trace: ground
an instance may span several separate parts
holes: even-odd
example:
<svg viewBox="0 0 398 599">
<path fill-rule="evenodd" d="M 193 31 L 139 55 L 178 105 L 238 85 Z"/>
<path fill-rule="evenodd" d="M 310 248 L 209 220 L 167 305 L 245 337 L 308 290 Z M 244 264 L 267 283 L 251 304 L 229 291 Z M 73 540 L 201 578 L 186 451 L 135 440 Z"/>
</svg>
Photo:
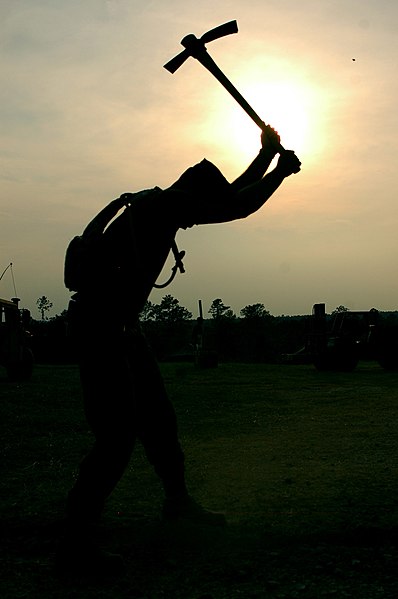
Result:
<svg viewBox="0 0 398 599">
<path fill-rule="evenodd" d="M 92 440 L 81 411 L 81 395 L 75 366 L 37 366 L 31 382 L 11 383 L 0 373 L 1 420 L 3 428 L 3 471 L 1 479 L 1 518 L 3 537 L 1 556 L 1 597 L 7 599 L 48 597 L 86 599 L 230 599 L 351 597 L 357 599 L 397 598 L 398 594 L 398 503 L 397 499 L 398 417 L 398 373 L 383 371 L 376 363 L 364 362 L 352 373 L 319 373 L 310 366 L 220 364 L 217 369 L 200 370 L 189 364 L 162 365 L 166 383 L 178 415 L 181 439 L 186 455 L 188 483 L 193 496 L 208 508 L 224 511 L 229 525 L 224 530 L 161 524 L 159 517 L 162 495 L 160 485 L 138 445 L 127 473 L 110 499 L 103 521 L 103 539 L 107 547 L 123 554 L 127 570 L 123 577 L 111 580 L 61 579 L 54 574 L 53 558 L 62 518 L 63 503 L 79 462 Z"/>
</svg>

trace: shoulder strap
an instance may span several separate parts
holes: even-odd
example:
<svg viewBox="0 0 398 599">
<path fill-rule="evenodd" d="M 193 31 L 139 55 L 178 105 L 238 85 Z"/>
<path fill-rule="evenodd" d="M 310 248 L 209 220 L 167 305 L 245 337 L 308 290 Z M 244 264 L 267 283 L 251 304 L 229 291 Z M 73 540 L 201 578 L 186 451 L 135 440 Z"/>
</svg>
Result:
<svg viewBox="0 0 398 599">
<path fill-rule="evenodd" d="M 185 269 L 182 261 L 186 253 L 185 250 L 179 251 L 175 240 L 173 240 L 171 247 L 174 256 L 175 262 L 170 276 L 165 283 L 160 284 L 156 283 L 153 284 L 153 288 L 162 289 L 168 286 L 174 279 L 178 269 L 181 274 L 185 273 Z M 133 202 L 138 196 L 149 195 L 150 193 L 162 191 L 158 187 L 154 187 L 156 188 L 141 191 L 134 194 Z M 134 232 L 134 225 L 132 217 L 131 211 L 128 211 L 128 217 L 130 226 Z"/>
</svg>

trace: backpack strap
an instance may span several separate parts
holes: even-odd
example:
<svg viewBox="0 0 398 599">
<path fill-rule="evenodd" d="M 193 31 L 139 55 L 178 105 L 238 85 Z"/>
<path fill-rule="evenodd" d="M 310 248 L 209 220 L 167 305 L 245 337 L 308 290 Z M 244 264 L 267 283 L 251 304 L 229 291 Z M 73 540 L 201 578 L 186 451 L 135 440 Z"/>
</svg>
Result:
<svg viewBox="0 0 398 599">
<path fill-rule="evenodd" d="M 165 283 L 160 284 L 156 283 L 153 284 L 153 288 L 162 289 L 168 286 L 174 279 L 178 269 L 182 275 L 185 271 L 183 261 L 182 261 L 186 253 L 185 250 L 179 251 L 175 239 L 170 246 L 174 256 L 175 262 L 170 276 Z M 136 192 L 135 196 L 152 193 L 154 191 L 161 191 L 158 187 L 153 189 L 145 190 L 141 192 Z M 134 225 L 132 215 L 129 209 L 128 214 L 129 223 L 134 236 Z M 130 205 L 134 199 L 131 200 Z"/>
</svg>

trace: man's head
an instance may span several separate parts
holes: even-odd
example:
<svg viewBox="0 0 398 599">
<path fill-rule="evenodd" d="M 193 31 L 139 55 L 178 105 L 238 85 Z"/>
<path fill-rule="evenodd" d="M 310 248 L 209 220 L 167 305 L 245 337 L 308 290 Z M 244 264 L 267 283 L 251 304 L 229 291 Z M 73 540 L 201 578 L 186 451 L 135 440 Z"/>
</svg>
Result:
<svg viewBox="0 0 398 599">
<path fill-rule="evenodd" d="M 226 185 L 229 185 L 225 178 L 216 166 L 205 159 L 199 163 L 189 168 L 171 185 L 169 189 L 180 190 L 189 194 L 194 198 L 204 197 L 222 192 L 225 193 Z"/>
</svg>

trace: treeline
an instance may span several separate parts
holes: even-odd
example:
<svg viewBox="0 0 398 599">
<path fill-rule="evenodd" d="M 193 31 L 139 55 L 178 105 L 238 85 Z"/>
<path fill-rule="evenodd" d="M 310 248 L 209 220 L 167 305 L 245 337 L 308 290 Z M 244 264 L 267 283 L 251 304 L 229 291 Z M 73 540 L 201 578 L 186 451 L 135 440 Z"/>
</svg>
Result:
<svg viewBox="0 0 398 599">
<path fill-rule="evenodd" d="M 197 343 L 198 328 L 200 328 L 200 341 L 203 351 L 216 353 L 219 361 L 278 362 L 283 354 L 295 352 L 304 346 L 309 329 L 309 316 L 272 316 L 261 302 L 243 307 L 238 316 L 219 297 L 213 301 L 207 313 L 203 315 L 203 320 L 197 319 L 171 295 L 165 295 L 158 305 L 148 301 L 140 316 L 141 326 L 159 361 L 175 360 L 193 360 L 194 348 Z M 32 347 L 37 363 L 73 363 L 75 359 L 74 349 L 67 334 L 67 311 L 52 318 L 31 321 Z M 112 309 L 104 310 L 104 318 L 112 318 Z M 339 306 L 336 311 L 347 310 L 343 306 Z M 392 313 L 391 318 L 397 319 L 397 313 Z"/>
<path fill-rule="evenodd" d="M 293 317 L 286 316 L 274 317 L 259 303 L 244 307 L 238 316 L 218 297 L 212 303 L 201 324 L 202 334 L 202 350 L 216 353 L 220 361 L 276 361 L 281 353 L 295 351 L 305 342 L 306 317 L 301 316 Z M 165 295 L 158 305 L 148 301 L 140 316 L 141 327 L 159 360 L 192 360 L 193 356 L 198 320 L 171 295 Z M 75 359 L 75 352 L 67 333 L 67 312 L 65 311 L 55 317 L 38 320 L 32 319 L 30 325 L 33 352 L 37 363 L 73 363 Z M 112 312 L 107 310 L 104 314 L 104 318 L 112 318 Z"/>
</svg>

